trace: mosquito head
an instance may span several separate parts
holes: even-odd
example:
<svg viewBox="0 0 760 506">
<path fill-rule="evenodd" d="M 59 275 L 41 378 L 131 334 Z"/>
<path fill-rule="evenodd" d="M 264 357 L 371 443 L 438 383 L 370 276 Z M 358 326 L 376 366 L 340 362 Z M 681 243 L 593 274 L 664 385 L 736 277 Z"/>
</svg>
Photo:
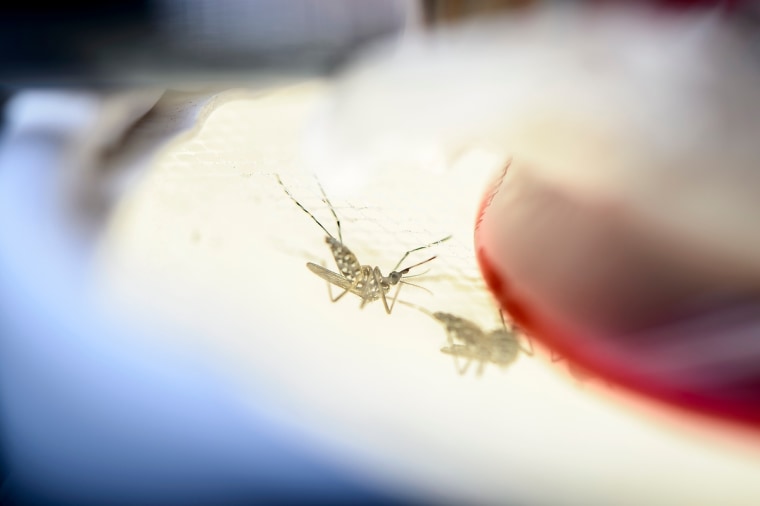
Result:
<svg viewBox="0 0 760 506">
<path fill-rule="evenodd" d="M 438 257 L 434 256 L 423 261 L 408 267 L 400 271 L 395 271 L 390 272 L 386 279 L 392 285 L 396 285 L 400 281 L 402 277 L 409 273 L 410 270 L 433 260 Z"/>
</svg>

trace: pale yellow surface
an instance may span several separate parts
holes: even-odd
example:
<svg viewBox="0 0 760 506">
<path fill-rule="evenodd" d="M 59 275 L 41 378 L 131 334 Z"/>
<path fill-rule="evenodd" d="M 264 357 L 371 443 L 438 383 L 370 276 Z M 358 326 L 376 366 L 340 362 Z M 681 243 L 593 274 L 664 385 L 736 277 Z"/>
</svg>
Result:
<svg viewBox="0 0 760 506">
<path fill-rule="evenodd" d="M 712 438 L 681 433 L 673 422 L 664 423 L 620 400 L 595 381 L 583 385 L 566 374 L 566 365 L 550 363 L 544 352 L 533 358 L 522 356 L 506 370 L 490 365 L 482 377 L 457 375 L 451 357 L 438 352 L 447 340 L 441 324 L 409 307 L 398 306 L 389 317 L 379 301 L 359 310 L 359 298 L 350 294 L 335 304 L 328 299 L 326 283 L 305 268 L 306 261 L 334 266 L 322 231 L 286 197 L 274 178 L 277 173 L 296 197 L 332 232 L 336 225 L 297 155 L 302 131 L 326 85 L 310 83 L 262 93 L 231 92 L 220 97 L 198 130 L 169 144 L 118 207 L 105 233 L 99 261 L 103 296 L 121 314 L 144 317 L 164 338 L 144 345 L 196 358 L 222 372 L 258 409 L 266 409 L 314 439 L 314 447 L 387 487 L 448 499 L 549 504 L 757 504 L 760 500 L 760 453 Z M 342 220 L 344 241 L 363 263 L 379 265 L 386 275 L 405 250 L 453 234 L 452 241 L 413 256 L 418 261 L 437 253 L 426 274 L 411 280 L 434 292 L 404 286 L 400 298 L 434 310 L 450 311 L 492 330 L 498 323 L 498 313 L 478 274 L 471 241 L 475 213 L 487 181 L 504 161 L 485 152 L 469 151 L 442 175 L 390 167 L 350 199 L 333 201 Z"/>
</svg>

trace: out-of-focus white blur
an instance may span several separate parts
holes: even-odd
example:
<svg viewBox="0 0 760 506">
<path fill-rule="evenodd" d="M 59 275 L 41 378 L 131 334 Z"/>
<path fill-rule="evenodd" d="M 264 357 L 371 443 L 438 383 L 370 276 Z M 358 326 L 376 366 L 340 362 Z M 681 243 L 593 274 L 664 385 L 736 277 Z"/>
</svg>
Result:
<svg viewBox="0 0 760 506">
<path fill-rule="evenodd" d="M 616 200 L 666 231 L 731 259 L 730 263 L 760 275 L 760 241 L 754 217 L 758 215 L 760 174 L 756 169 L 757 139 L 760 135 L 760 58 L 756 33 L 728 23 L 717 10 L 675 14 L 634 7 L 603 10 L 566 5 L 502 18 L 482 20 L 429 33 L 410 34 L 404 40 L 377 47 L 343 73 L 306 139 L 306 159 L 333 191 L 340 192 L 371 180 L 371 173 L 398 164 L 428 169 L 444 169 L 464 148 L 479 145 L 537 167 L 542 178 L 549 178 L 579 195 Z"/>
</svg>

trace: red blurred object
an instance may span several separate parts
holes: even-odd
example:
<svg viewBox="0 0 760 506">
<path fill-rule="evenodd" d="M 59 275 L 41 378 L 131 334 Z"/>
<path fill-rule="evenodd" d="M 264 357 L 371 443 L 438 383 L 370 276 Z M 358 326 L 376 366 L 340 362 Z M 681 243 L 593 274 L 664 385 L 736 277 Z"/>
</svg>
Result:
<svg viewBox="0 0 760 506">
<path fill-rule="evenodd" d="M 576 206 L 579 214 L 572 216 L 574 203 L 568 200 L 555 206 L 546 204 L 563 200 L 551 187 L 524 176 L 528 171 L 519 172 L 505 183 L 509 165 L 483 199 L 475 229 L 476 253 L 483 277 L 491 291 L 516 324 L 546 346 L 593 375 L 644 395 L 687 410 L 760 428 L 760 365 L 753 361 L 753 351 L 733 344 L 732 338 L 755 334 L 760 327 L 760 301 L 755 297 L 739 297 L 681 312 L 678 303 L 679 292 L 664 293 L 661 300 L 645 300 L 642 306 L 635 296 L 652 280 L 649 260 L 663 261 L 667 269 L 667 257 L 647 256 L 647 249 L 632 251 L 631 246 L 642 238 L 632 237 L 623 220 L 618 220 L 622 230 L 619 241 L 613 231 L 616 215 L 611 219 L 591 207 Z M 566 256 L 572 259 L 565 263 L 581 274 L 569 281 L 553 279 Z M 645 262 L 632 261 L 628 254 L 647 258 Z M 717 344 L 717 348 L 704 348 L 707 339 Z M 585 239 L 577 241 L 573 235 L 579 231 Z M 497 244 L 501 244 L 502 254 L 494 253 Z M 488 237 L 495 231 L 499 238 Z M 569 227 L 567 235 L 561 227 Z"/>
</svg>

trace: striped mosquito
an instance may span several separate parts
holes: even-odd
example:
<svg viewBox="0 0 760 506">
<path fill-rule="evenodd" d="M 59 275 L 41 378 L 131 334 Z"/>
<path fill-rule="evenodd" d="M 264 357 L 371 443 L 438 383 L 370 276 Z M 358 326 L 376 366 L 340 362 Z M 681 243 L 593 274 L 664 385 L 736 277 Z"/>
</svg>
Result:
<svg viewBox="0 0 760 506">
<path fill-rule="evenodd" d="M 405 253 L 387 276 L 383 275 L 379 266 L 361 265 L 356 256 L 343 242 L 341 224 L 333 206 L 321 185 L 317 182 L 323 198 L 323 202 L 327 204 L 337 224 L 338 238 L 334 236 L 297 200 L 292 195 L 278 175 L 277 180 L 289 198 L 319 226 L 326 234 L 325 240 L 330 248 L 339 272 L 334 272 L 323 266 L 308 262 L 307 267 L 315 274 L 328 282 L 328 291 L 332 302 L 336 302 L 349 292 L 362 298 L 360 308 L 364 308 L 367 303 L 381 299 L 388 315 L 392 313 L 402 284 L 412 284 L 401 280 L 406 276 L 410 270 L 434 260 L 436 255 L 401 270 L 398 269 L 410 254 L 435 246 L 451 238 L 451 235 L 425 245 L 410 250 Z M 387 295 L 394 284 L 398 286 L 389 306 Z M 339 287 L 343 290 L 337 296 L 333 296 L 331 285 Z"/>
<path fill-rule="evenodd" d="M 527 349 L 519 341 L 520 331 L 511 325 L 507 325 L 502 310 L 499 311 L 502 326 L 490 332 L 486 332 L 479 326 L 471 321 L 446 312 L 432 312 L 419 306 L 401 300 L 400 303 L 413 307 L 438 321 L 444 325 L 447 333 L 448 346 L 441 348 L 441 352 L 453 356 L 456 369 L 462 375 L 466 374 L 473 360 L 479 362 L 476 374 L 479 376 L 483 374 L 486 364 L 490 362 L 503 368 L 515 361 L 521 350 L 530 357 L 534 354 L 532 342 L 525 336 L 528 342 Z M 464 366 L 460 366 L 459 358 L 466 359 Z"/>
</svg>

